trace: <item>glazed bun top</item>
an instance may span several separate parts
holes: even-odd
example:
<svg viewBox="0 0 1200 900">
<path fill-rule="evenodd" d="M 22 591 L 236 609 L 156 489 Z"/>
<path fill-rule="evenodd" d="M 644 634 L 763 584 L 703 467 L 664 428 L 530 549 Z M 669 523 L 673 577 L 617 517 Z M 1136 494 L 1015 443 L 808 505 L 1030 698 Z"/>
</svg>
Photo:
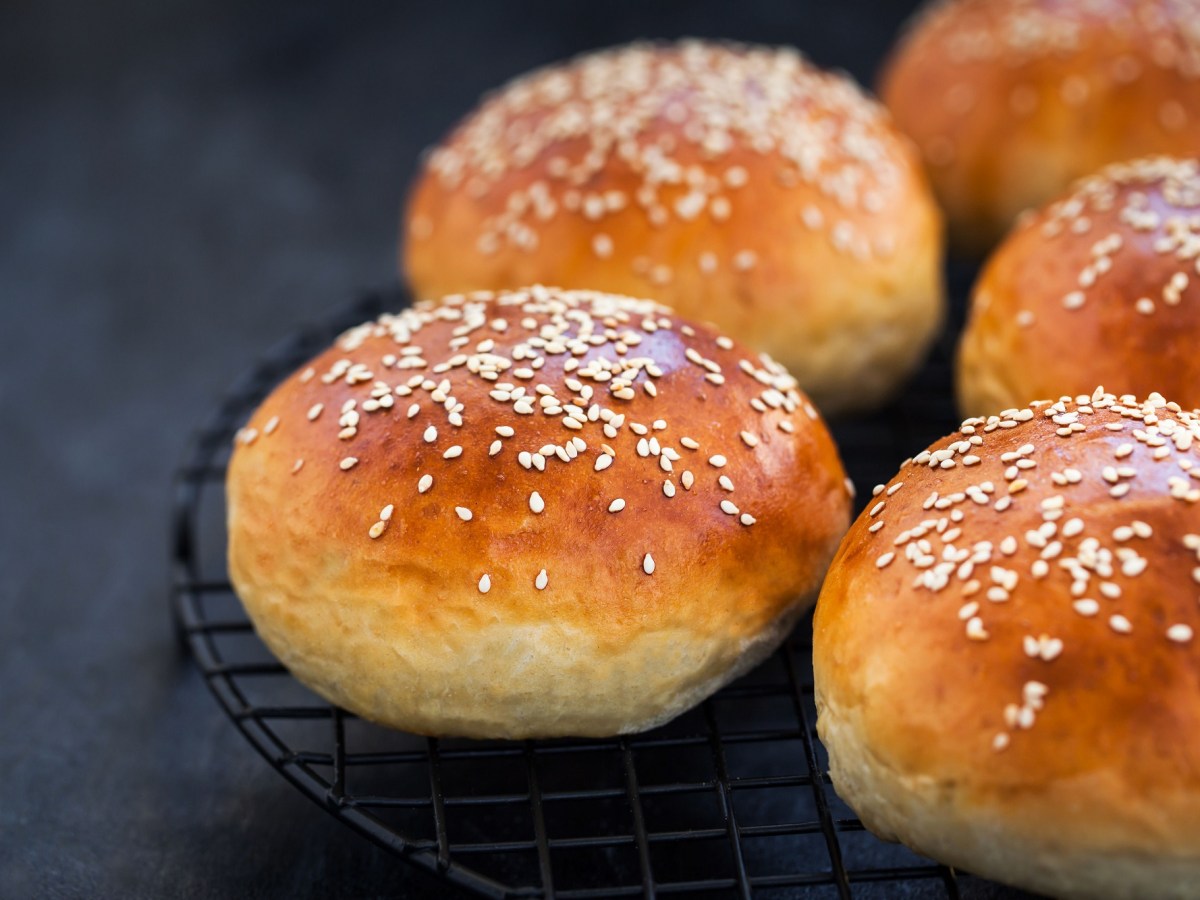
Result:
<svg viewBox="0 0 1200 900">
<path fill-rule="evenodd" d="M 1157 153 L 1189 155 L 1200 143 L 1200 0 L 952 0 L 932 3 L 915 18 L 885 68 L 880 91 L 901 128 L 916 141 L 929 167 L 934 185 L 953 226 L 950 237 L 961 247 L 978 251 L 998 239 L 1021 210 L 1043 205 L 1074 181 L 1111 163 Z"/>
<path fill-rule="evenodd" d="M 959 392 L 965 414 L 985 414 L 1031 399 L 1089 390 L 1096 383 L 1141 396 L 1158 389 L 1187 407 L 1200 406 L 1200 361 L 1190 336 L 1200 330 L 1200 161 L 1156 157 L 1113 165 L 1077 183 L 1070 192 L 1042 210 L 1026 217 L 989 260 L 975 289 L 971 313 L 962 346 Z"/>
<path fill-rule="evenodd" d="M 408 217 L 406 267 L 417 290 L 426 294 L 491 285 L 453 283 L 455 279 L 488 280 L 524 272 L 519 261 L 548 247 L 564 270 L 582 254 L 627 269 L 629 283 L 614 287 L 611 275 L 604 286 L 622 290 L 640 282 L 643 292 L 672 283 L 683 272 L 750 271 L 771 255 L 771 230 L 761 228 L 764 211 L 783 204 L 790 222 L 802 223 L 850 261 L 892 255 L 904 241 L 915 155 L 890 123 L 889 115 L 846 77 L 818 70 L 793 50 L 688 40 L 673 44 L 636 44 L 594 53 L 520 77 L 489 96 L 428 159 L 426 173 L 414 192 Z M 678 231 L 680 247 L 691 247 L 700 232 L 712 233 L 682 260 L 645 252 L 646 235 L 665 229 Z M 479 271 L 448 269 L 443 254 L 463 254 L 460 236 L 468 240 Z M 540 278 L 562 277 L 542 269 Z"/>
<path fill-rule="evenodd" d="M 1200 416 L 1154 395 L 1144 401 L 1097 392 L 965 421 L 960 430 L 907 461 L 849 531 L 823 587 L 815 624 L 817 663 L 830 693 L 843 683 L 892 685 L 878 701 L 836 693 L 846 705 L 862 704 L 874 747 L 885 748 L 900 772 L 931 771 L 962 789 L 964 804 L 986 794 L 1007 809 L 1032 785 L 1065 785 L 1091 771 L 1130 781 L 1113 796 L 1129 810 L 1146 810 L 1146 825 L 1166 820 L 1175 795 L 1192 804 L 1182 819 L 1200 825 L 1194 801 L 1200 777 L 1192 749 L 1200 733 L 1200 660 L 1194 639 L 1200 618 Z M 1103 821 L 1077 825 L 1103 830 Z M 1178 841 L 1190 844 L 1194 830 Z"/>
<path fill-rule="evenodd" d="M 817 413 L 782 367 L 704 326 L 689 324 L 652 301 L 537 286 L 516 292 L 446 297 L 357 327 L 268 397 L 244 430 L 230 468 L 231 518 L 254 515 L 275 542 L 338 561 L 339 591 L 351 594 L 380 579 L 380 592 L 402 575 L 446 600 L 489 594 L 488 607 L 509 622 L 545 619 L 543 604 L 563 604 L 562 623 L 576 618 L 603 632 L 706 609 L 706 597 L 690 597 L 688 585 L 770 582 L 761 592 L 746 591 L 739 627 L 760 628 L 819 582 L 830 548 L 849 516 L 849 488 L 832 440 Z M 286 526 L 270 530 L 272 510 L 287 518 Z M 742 570 L 753 559 L 757 576 Z"/>
</svg>

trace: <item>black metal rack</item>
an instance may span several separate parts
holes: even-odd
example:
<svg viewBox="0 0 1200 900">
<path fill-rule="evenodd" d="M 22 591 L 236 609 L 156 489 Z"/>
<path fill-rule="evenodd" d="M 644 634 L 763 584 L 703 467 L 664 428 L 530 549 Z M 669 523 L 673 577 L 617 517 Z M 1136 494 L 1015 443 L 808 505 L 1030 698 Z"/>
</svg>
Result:
<svg viewBox="0 0 1200 900">
<path fill-rule="evenodd" d="M 898 846 L 882 843 L 866 832 L 830 787 L 824 751 L 815 735 L 808 620 L 770 661 L 682 717 L 652 732 L 618 739 L 504 742 L 427 739 L 379 728 L 332 707 L 299 685 L 258 641 L 229 585 L 225 567 L 223 478 L 233 434 L 273 385 L 351 325 L 405 302 L 398 290 L 371 295 L 279 345 L 232 389 L 197 436 L 178 474 L 173 547 L 173 605 L 181 636 L 225 712 L 273 767 L 326 810 L 381 846 L 463 888 L 488 897 L 573 898 L 687 896 L 782 897 L 959 897 L 963 878 Z M 957 316 L 928 365 L 900 399 L 880 415 L 834 425 L 844 459 L 865 503 L 871 484 L 888 479 L 900 461 L 955 425 L 950 389 L 949 348 L 957 329 Z"/>
</svg>

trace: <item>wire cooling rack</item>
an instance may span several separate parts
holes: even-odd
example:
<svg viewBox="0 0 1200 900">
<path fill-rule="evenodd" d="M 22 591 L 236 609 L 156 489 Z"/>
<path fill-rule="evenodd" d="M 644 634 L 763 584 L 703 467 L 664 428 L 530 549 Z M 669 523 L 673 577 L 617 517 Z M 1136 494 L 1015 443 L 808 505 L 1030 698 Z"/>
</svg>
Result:
<svg viewBox="0 0 1200 900">
<path fill-rule="evenodd" d="M 335 817 L 399 856 L 479 895 L 498 898 L 721 897 L 959 897 L 963 881 L 952 871 L 871 836 L 831 790 L 824 750 L 816 738 L 808 619 L 772 659 L 687 714 L 654 731 L 618 739 L 493 742 L 428 739 L 380 728 L 327 704 L 291 678 L 258 641 L 230 587 L 225 566 L 224 473 L 234 433 L 269 390 L 345 328 L 406 302 L 399 291 L 377 293 L 281 343 L 232 389 L 197 435 L 177 476 L 173 549 L 173 604 L 180 635 L 227 715 L 276 770 Z M 872 484 L 890 479 L 900 461 L 954 427 L 949 350 L 959 325 L 957 312 L 930 361 L 902 398 L 878 415 L 834 425 L 845 463 L 865 502 Z"/>
</svg>

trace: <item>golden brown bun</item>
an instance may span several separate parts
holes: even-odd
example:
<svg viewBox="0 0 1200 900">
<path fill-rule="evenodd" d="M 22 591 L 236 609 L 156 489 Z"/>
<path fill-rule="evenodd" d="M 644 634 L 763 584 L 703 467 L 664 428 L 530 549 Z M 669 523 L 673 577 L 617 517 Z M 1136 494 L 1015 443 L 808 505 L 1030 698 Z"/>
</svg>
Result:
<svg viewBox="0 0 1200 900">
<path fill-rule="evenodd" d="M 690 326 L 652 301 L 536 287 L 514 293 L 449 297 L 354 329 L 268 397 L 242 432 L 228 471 L 229 566 L 234 585 L 266 645 L 305 683 L 336 704 L 384 724 L 419 733 L 477 737 L 598 736 L 642 730 L 677 715 L 771 652 L 812 598 L 849 517 L 850 492 L 834 444 L 819 417 L 782 368 L 704 326 Z"/>
<path fill-rule="evenodd" d="M 957 390 L 963 415 L 987 415 L 1040 398 L 1089 391 L 1098 383 L 1115 392 L 1144 396 L 1156 389 L 1188 408 L 1200 406 L 1200 354 L 1195 353 L 1195 335 L 1200 333 L 1200 163 L 1152 158 L 1113 166 L 1075 185 L 1071 192 L 1023 222 L 994 253 L 977 282 L 959 352 Z"/>
<path fill-rule="evenodd" d="M 829 750 L 833 785 L 872 831 L 953 866 L 1053 896 L 1088 898 L 1195 898 L 1200 884 L 1200 646 L 1192 634 L 1200 625 L 1200 453 L 1200 418 L 1154 396 L 1144 404 L 1099 392 L 965 422 L 962 429 L 906 463 L 849 531 L 825 580 L 814 621 L 814 663 L 819 734 Z"/>
<path fill-rule="evenodd" d="M 1151 154 L 1195 154 L 1200 140 L 1200 0 L 959 0 L 933 3 L 915 19 L 885 68 L 880 91 L 896 122 L 920 147 L 948 222 L 951 245 L 967 252 L 981 252 L 997 241 L 1022 210 L 1042 206 L 1076 180 L 1110 163 Z"/>
<path fill-rule="evenodd" d="M 781 361 L 825 412 L 871 407 L 895 390 L 922 359 L 941 320 L 941 221 L 913 147 L 892 126 L 885 111 L 844 77 L 821 72 L 792 51 L 692 41 L 666 46 L 635 45 L 592 54 L 519 78 L 485 100 L 429 158 L 410 198 L 405 224 L 404 267 L 417 296 L 439 296 L 450 291 L 509 288 L 538 281 L 656 298 L 685 316 L 714 321 L 722 330 Z"/>
</svg>

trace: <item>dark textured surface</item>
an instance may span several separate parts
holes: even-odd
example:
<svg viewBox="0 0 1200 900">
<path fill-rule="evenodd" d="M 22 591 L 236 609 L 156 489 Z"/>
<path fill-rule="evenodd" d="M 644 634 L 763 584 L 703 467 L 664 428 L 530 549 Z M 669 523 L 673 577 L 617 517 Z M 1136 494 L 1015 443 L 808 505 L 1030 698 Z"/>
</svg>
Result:
<svg viewBox="0 0 1200 900">
<path fill-rule="evenodd" d="M 798 44 L 817 60 L 868 79 L 907 6 L 888 2 L 590 4 L 528 3 L 423 4 L 420 8 L 167 0 L 155 3 L 15 0 L 0 7 L 0 361 L 0 452 L 0 767 L 7 779 L 0 805 L 0 897 L 196 897 L 447 896 L 445 890 L 339 825 L 275 776 L 222 715 L 170 633 L 166 604 L 169 477 L 191 430 L 238 371 L 294 326 L 344 302 L 355 288 L 392 279 L 397 210 L 417 156 L 487 88 L 529 67 L 586 48 L 638 37 L 689 33 Z"/>
</svg>

